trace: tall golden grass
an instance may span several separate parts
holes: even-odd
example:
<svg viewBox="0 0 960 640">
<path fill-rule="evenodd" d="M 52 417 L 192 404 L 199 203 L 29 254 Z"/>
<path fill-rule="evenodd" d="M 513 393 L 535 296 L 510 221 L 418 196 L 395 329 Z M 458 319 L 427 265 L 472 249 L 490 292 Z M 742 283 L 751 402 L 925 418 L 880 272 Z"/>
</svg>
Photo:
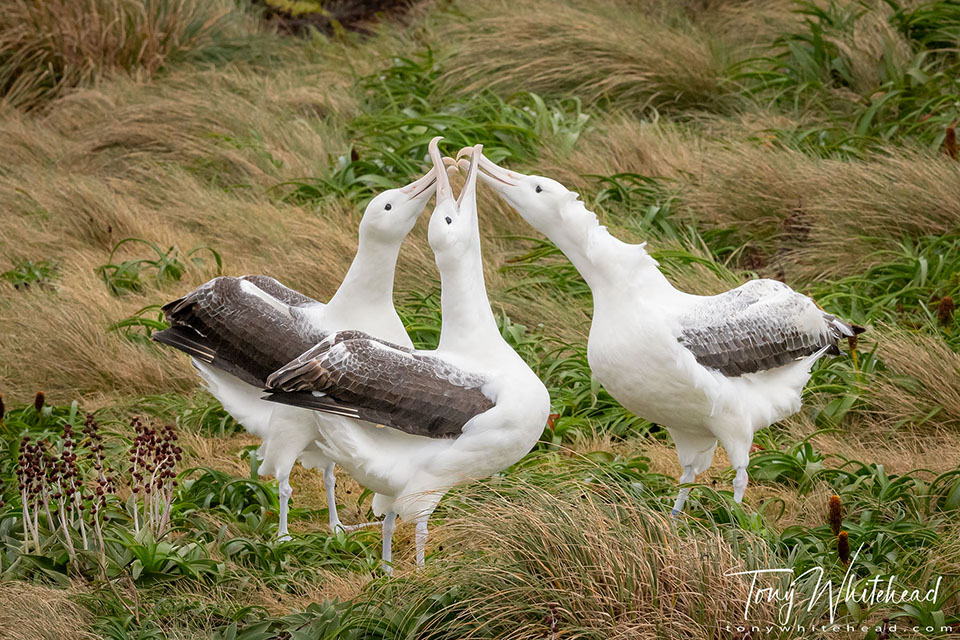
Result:
<svg viewBox="0 0 960 640">
<path fill-rule="evenodd" d="M 98 637 L 90 631 L 91 616 L 89 611 L 73 600 L 84 591 L 79 588 L 64 589 L 18 582 L 0 582 L 0 596 L 5 604 L 0 610 L 0 632 L 5 640 L 93 640 Z"/>
<path fill-rule="evenodd" d="M 227 0 L 9 0 L 0 13 L 0 98 L 20 107 L 35 108 L 71 87 L 90 83 L 105 74 L 118 71 L 150 75 L 176 59 L 212 55 L 232 37 L 249 33 L 255 24 Z"/>
<path fill-rule="evenodd" d="M 960 355 L 948 347 L 943 341 L 932 336 L 922 335 L 897 328 L 885 327 L 882 340 L 882 356 L 887 371 L 872 382 L 868 399 L 878 426 L 887 429 L 914 429 L 926 432 L 940 431 L 956 434 L 960 429 Z"/>
<path fill-rule="evenodd" d="M 601 103 L 639 113 L 651 107 L 668 112 L 688 110 L 722 111 L 731 108 L 734 98 L 723 81 L 726 62 L 721 48 L 713 48 L 708 34 L 679 19 L 676 25 L 658 21 L 628 2 L 601 3 L 556 3 L 547 8 L 534 2 L 512 2 L 483 7 L 481 16 L 452 28 L 450 36 L 455 43 L 447 79 L 450 87 L 468 93 L 485 87 L 507 91 L 528 90 L 552 96 L 577 96 L 589 104 Z"/>
<path fill-rule="evenodd" d="M 765 274 L 786 277 L 788 282 L 838 278 L 862 272 L 875 264 L 878 250 L 896 250 L 902 239 L 956 232 L 960 218 L 960 165 L 944 154 L 894 145 L 864 159 L 826 159 L 754 141 L 771 120 L 761 115 L 761 121 L 707 119 L 709 137 L 688 127 L 669 123 L 653 123 L 617 116 L 596 124 L 570 154 L 549 153 L 542 171 L 572 185 L 582 181 L 587 174 L 635 173 L 664 178 L 676 199 L 673 212 L 699 228 L 735 228 L 742 243 L 760 245 L 768 252 Z"/>
<path fill-rule="evenodd" d="M 723 637 L 722 628 L 742 611 L 751 584 L 748 577 L 730 575 L 764 559 L 763 547 L 744 536 L 739 555 L 719 533 L 696 525 L 682 535 L 677 532 L 677 522 L 664 514 L 652 512 L 616 485 L 560 482 L 550 490 L 507 481 L 494 493 L 461 493 L 445 515 L 451 517 L 434 543 L 447 550 L 434 566 L 407 577 L 403 584 L 385 584 L 360 597 L 365 601 L 396 601 L 409 607 L 424 598 L 455 591 L 456 600 L 437 614 L 437 637 L 481 638 L 510 640 L 572 637 L 616 640 Z M 751 610 L 752 624 L 771 622 L 776 614 L 768 603 Z M 431 623 L 421 627 L 421 638 L 431 638 Z"/>
</svg>

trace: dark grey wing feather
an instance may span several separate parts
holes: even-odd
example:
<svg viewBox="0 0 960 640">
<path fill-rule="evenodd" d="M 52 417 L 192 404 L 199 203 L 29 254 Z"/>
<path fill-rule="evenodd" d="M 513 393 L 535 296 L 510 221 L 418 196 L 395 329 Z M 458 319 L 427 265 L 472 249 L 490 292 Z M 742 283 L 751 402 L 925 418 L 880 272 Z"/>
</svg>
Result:
<svg viewBox="0 0 960 640">
<path fill-rule="evenodd" d="M 863 332 L 862 328 L 849 325 L 820 310 L 811 299 L 796 292 L 783 283 L 770 280 L 755 280 L 724 294 L 707 298 L 681 318 L 681 330 L 677 341 L 693 353 L 698 363 L 732 377 L 776 368 L 823 350 L 838 353 L 837 339 Z"/>
<path fill-rule="evenodd" d="M 386 343 L 361 332 L 352 331 L 335 333 L 267 378 L 268 400 L 354 417 L 409 433 L 435 438 L 456 437 L 471 418 L 492 408 L 495 404 L 480 390 L 486 381 L 484 377 L 464 371 L 438 358 Z"/>
<path fill-rule="evenodd" d="M 153 339 L 183 351 L 197 359 L 229 373 L 255 386 L 263 386 L 268 375 L 325 337 L 324 333 L 286 311 L 286 304 L 262 291 L 256 284 L 245 278 L 219 277 L 208 282 L 183 297 L 164 306 L 163 311 L 172 327 L 153 334 Z"/>
</svg>

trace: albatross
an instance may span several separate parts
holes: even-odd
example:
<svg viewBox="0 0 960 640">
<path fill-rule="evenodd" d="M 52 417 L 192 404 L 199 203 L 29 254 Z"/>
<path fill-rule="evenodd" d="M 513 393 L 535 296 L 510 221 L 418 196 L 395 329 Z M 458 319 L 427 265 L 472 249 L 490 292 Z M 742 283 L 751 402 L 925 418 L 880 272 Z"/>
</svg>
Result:
<svg viewBox="0 0 960 640">
<path fill-rule="evenodd" d="M 391 540 L 397 518 L 415 521 L 416 565 L 424 564 L 428 519 L 445 492 L 456 484 L 493 475 L 521 459 L 538 441 L 549 413 L 550 397 L 542 382 L 502 337 L 487 299 L 484 281 L 476 202 L 477 161 L 471 163 L 461 195 L 455 200 L 435 138 L 428 146 L 437 178 L 436 207 L 429 220 L 428 239 L 441 275 L 442 333 L 436 350 L 416 350 L 356 331 L 337 331 L 267 378 L 268 400 L 347 417 L 323 426 L 316 444 L 321 451 L 363 485 L 376 492 L 371 506 L 377 515 L 383 514 L 383 559 L 385 572 L 391 573 Z M 480 158 L 480 145 L 473 156 Z"/>
<path fill-rule="evenodd" d="M 481 156 L 481 178 L 523 217 L 562 251 L 583 277 L 592 292 L 594 310 L 588 341 L 588 361 L 593 373 L 615 399 L 634 414 L 665 427 L 674 441 L 681 467 L 681 488 L 672 510 L 675 516 L 682 508 L 697 474 L 709 468 L 717 445 L 721 442 L 735 471 L 734 500 L 741 503 L 748 482 L 747 467 L 754 433 L 800 410 L 802 391 L 815 361 L 825 354 L 839 354 L 838 340 L 864 331 L 821 310 L 814 301 L 778 281 L 761 278 L 714 296 L 693 295 L 674 289 L 643 245 L 628 244 L 612 236 L 575 194 L 553 179 L 506 170 Z M 478 160 L 472 147 L 457 154 Z"/>
<path fill-rule="evenodd" d="M 404 187 L 379 193 L 367 206 L 359 226 L 358 249 L 342 283 L 330 301 L 325 305 L 262 275 L 216 278 L 162 308 L 171 328 L 153 334 L 154 340 L 188 353 L 208 390 L 248 432 L 262 438 L 260 474 L 277 477 L 280 503 L 278 538 L 289 539 L 287 516 L 292 489 L 288 480 L 297 459 L 306 467 L 323 469 L 330 530 L 355 528 L 369 523 L 344 527 L 339 518 L 336 506 L 334 464 L 314 446 L 317 430 L 327 418 L 312 411 L 263 401 L 262 392 L 268 376 L 334 331 L 345 329 L 361 330 L 410 349 L 411 342 L 393 305 L 394 274 L 400 248 L 435 190 L 436 173 L 432 168 L 425 176 Z"/>
</svg>

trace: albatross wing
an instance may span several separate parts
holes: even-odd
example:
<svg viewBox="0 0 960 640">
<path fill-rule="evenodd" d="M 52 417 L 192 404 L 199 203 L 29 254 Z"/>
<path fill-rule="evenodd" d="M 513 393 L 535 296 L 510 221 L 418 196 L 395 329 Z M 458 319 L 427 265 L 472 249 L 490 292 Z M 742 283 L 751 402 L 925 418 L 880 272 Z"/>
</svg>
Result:
<svg viewBox="0 0 960 640">
<path fill-rule="evenodd" d="M 859 334 L 865 329 L 847 324 L 819 309 L 811 299 L 794 291 L 782 282 L 761 279 L 752 281 L 723 294 L 708 297 L 690 309 L 680 320 L 681 331 L 678 337 L 680 344 L 692 352 L 700 365 L 715 369 L 730 377 L 772 369 L 823 351 L 839 353 L 836 342 L 839 338 Z"/>
<path fill-rule="evenodd" d="M 495 406 L 480 390 L 486 381 L 485 377 L 464 371 L 435 356 L 427 355 L 377 339 L 360 331 L 342 331 L 330 335 L 322 342 L 267 377 L 267 400 L 353 417 L 413 434 L 435 438 L 456 437 L 469 420 Z"/>
<path fill-rule="evenodd" d="M 183 351 L 200 361 L 227 372 L 254 386 L 262 387 L 268 375 L 325 337 L 326 333 L 314 327 L 297 313 L 297 309 L 322 304 L 285 287 L 267 276 L 246 276 L 242 278 L 219 277 L 207 282 L 185 296 L 164 306 L 163 311 L 172 327 L 152 335 L 154 340 Z"/>
</svg>

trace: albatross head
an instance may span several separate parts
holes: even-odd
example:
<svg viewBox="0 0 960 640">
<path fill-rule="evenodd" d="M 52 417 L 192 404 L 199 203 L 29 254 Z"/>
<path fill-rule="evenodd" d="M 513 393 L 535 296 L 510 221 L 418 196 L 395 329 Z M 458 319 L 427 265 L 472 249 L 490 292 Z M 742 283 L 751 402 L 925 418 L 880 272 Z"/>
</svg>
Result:
<svg viewBox="0 0 960 640">
<path fill-rule="evenodd" d="M 453 192 L 437 144 L 440 138 L 435 138 L 430 144 L 429 150 L 438 178 L 436 207 L 431 217 L 428 230 L 428 241 L 436 256 L 439 265 L 448 261 L 458 261 L 471 250 L 479 240 L 476 198 L 476 186 L 478 171 L 478 159 L 481 155 L 482 144 L 474 147 L 474 158 L 469 167 L 466 180 L 458 198 L 454 199 Z"/>
<path fill-rule="evenodd" d="M 502 168 L 484 156 L 475 152 L 473 146 L 462 149 L 457 156 L 458 161 L 463 156 L 471 157 L 471 161 L 479 163 L 481 179 L 496 191 L 531 225 L 546 234 L 559 223 L 563 210 L 578 199 L 579 195 L 569 190 L 557 181 L 541 176 L 527 175 Z"/>
<path fill-rule="evenodd" d="M 377 195 L 367 206 L 360 224 L 360 234 L 368 239 L 377 240 L 386 243 L 399 245 L 410 232 L 436 189 L 436 169 L 431 169 L 426 175 L 408 185 L 400 188 L 388 190 Z"/>
</svg>

